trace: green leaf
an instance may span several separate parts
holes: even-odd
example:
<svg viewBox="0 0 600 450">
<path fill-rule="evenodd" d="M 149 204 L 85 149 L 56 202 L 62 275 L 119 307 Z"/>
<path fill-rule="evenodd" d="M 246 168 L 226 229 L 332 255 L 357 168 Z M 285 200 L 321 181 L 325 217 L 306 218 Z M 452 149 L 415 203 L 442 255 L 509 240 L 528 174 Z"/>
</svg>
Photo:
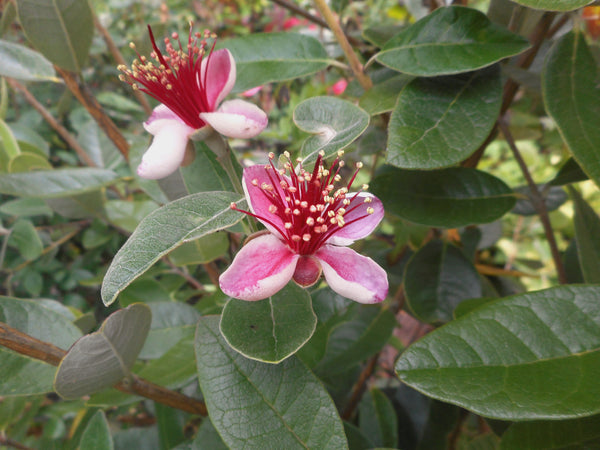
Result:
<svg viewBox="0 0 600 450">
<path fill-rule="evenodd" d="M 24 46 L 4 40 L 0 40 L 0 59 L 3 63 L 0 67 L 0 76 L 18 79 L 26 81 L 59 81 L 52 65 L 49 61 L 40 54 Z"/>
<path fill-rule="evenodd" d="M 161 448 L 168 449 L 173 449 L 179 444 L 184 441 L 183 429 L 185 424 L 182 411 L 169 407 L 157 402 L 154 402 L 155 413 Z"/>
<path fill-rule="evenodd" d="M 600 283 L 600 219 L 593 209 L 581 196 L 575 189 L 569 186 L 569 193 L 574 202 L 575 212 L 574 222 L 576 241 L 580 266 L 583 277 L 586 283 Z"/>
<path fill-rule="evenodd" d="M 181 167 L 180 170 L 186 186 L 189 193 L 194 193 L 212 191 L 221 191 L 236 192 L 226 172 L 218 161 L 214 152 L 210 150 L 204 142 L 200 141 L 194 141 L 195 155 L 193 162 L 185 167 Z"/>
<path fill-rule="evenodd" d="M 225 444 L 215 429 L 211 422 L 209 416 L 202 421 L 191 447 L 192 450 L 228 450 L 229 448 Z"/>
<path fill-rule="evenodd" d="M 19 251 L 20 254 L 25 260 L 30 261 L 37 259 L 41 254 L 43 250 L 43 244 L 33 224 L 28 220 L 20 219 L 13 225 L 9 241 L 9 245 L 16 247 Z"/>
<path fill-rule="evenodd" d="M 566 192 L 559 186 L 554 186 L 538 185 L 538 189 L 543 199 L 546 208 L 548 212 L 558 209 L 568 198 Z M 537 212 L 531 199 L 531 191 L 529 186 L 521 186 L 514 188 L 514 192 L 523 196 L 518 198 L 516 203 L 511 212 L 515 214 L 527 216 L 536 215 Z"/>
<path fill-rule="evenodd" d="M 338 449 L 347 448 L 343 427 L 334 404 L 321 384 L 307 368 L 294 356 L 277 365 L 267 364 L 247 359 L 230 348 L 221 336 L 219 330 L 219 317 L 203 317 L 198 324 L 195 346 L 199 381 L 211 420 L 228 447 L 269 448 L 274 447 L 289 449 L 301 448 Z"/>
<path fill-rule="evenodd" d="M 90 118 L 78 127 L 77 140 L 96 165 L 97 167 L 111 170 L 120 165 L 123 161 L 123 157 L 115 145 L 99 127 L 95 120 Z"/>
<path fill-rule="evenodd" d="M 592 3 L 593 3 L 593 0 L 511 0 L 516 3 L 532 8 L 537 9 L 555 11 L 571 11 Z"/>
<path fill-rule="evenodd" d="M 0 193 L 22 197 L 31 197 L 48 198 L 67 197 L 73 195 L 92 191 L 110 184 L 117 178 L 117 174 L 108 170 L 89 168 L 68 168 L 46 171 L 39 171 L 24 173 L 0 174 Z"/>
<path fill-rule="evenodd" d="M 36 153 L 23 152 L 10 160 L 7 168 L 8 173 L 21 173 L 42 170 L 50 170 L 53 168 L 46 157 L 44 157 Z"/>
<path fill-rule="evenodd" d="M 578 182 L 587 180 L 588 176 L 581 170 L 581 168 L 573 158 L 569 158 L 561 167 L 556 175 L 548 184 L 555 186 L 561 186 L 566 184 Z"/>
<path fill-rule="evenodd" d="M 388 127 L 389 132 L 387 162 L 398 167 L 420 169 L 433 169 L 451 166 L 462 161 L 475 152 L 488 136 L 498 117 L 502 99 L 502 91 L 500 71 L 495 67 L 481 71 L 457 76 L 430 79 L 418 78 L 407 84 L 400 93 Z"/>
<path fill-rule="evenodd" d="M 57 370 L 54 382 L 54 389 L 62 397 L 66 399 L 73 399 L 99 391 L 115 384 L 130 375 L 130 371 L 144 343 L 150 327 L 151 317 L 150 309 L 144 304 L 138 303 L 117 311 L 109 316 L 98 331 L 81 338 L 71 347 L 61 362 Z"/>
<path fill-rule="evenodd" d="M 48 60 L 64 69 L 80 73 L 87 60 L 94 31 L 92 12 L 87 1 L 55 0 L 18 0 L 17 7 L 19 21 L 29 40 Z"/>
<path fill-rule="evenodd" d="M 536 450 L 567 449 L 588 449 L 597 448 L 600 443 L 600 415 L 569 420 L 557 421 L 537 421 L 516 423 L 510 426 L 502 436 L 500 450 Z"/>
<path fill-rule="evenodd" d="M 159 207 L 154 201 L 146 199 L 134 200 L 115 200 L 106 201 L 105 208 L 107 217 L 111 224 L 112 224 L 132 233 L 142 220 Z"/>
<path fill-rule="evenodd" d="M 512 191 L 503 181 L 482 171 L 466 168 L 451 168 L 435 171 L 413 171 L 398 169 L 387 170 L 372 181 L 370 190 L 383 201 L 386 210 L 414 223 L 436 227 L 456 228 L 473 224 L 488 223 L 500 218 L 514 206 L 516 200 Z"/>
<path fill-rule="evenodd" d="M 404 285 L 407 303 L 410 309 L 419 320 L 429 323 L 448 322 L 453 319 L 453 311 L 461 301 L 471 298 L 481 297 L 482 291 L 479 275 L 471 262 L 457 247 L 444 241 L 438 240 L 432 240 L 414 254 L 406 266 L 404 278 Z"/>
<path fill-rule="evenodd" d="M 230 50 L 236 62 L 237 73 L 244 75 L 237 78 L 233 92 L 242 92 L 251 88 L 272 82 L 284 81 L 310 75 L 326 68 L 329 64 L 329 59 L 326 52 L 320 42 L 312 37 L 295 33 L 256 33 L 237 38 L 227 40 L 221 45 Z"/>
<path fill-rule="evenodd" d="M 375 85 L 364 94 L 360 99 L 359 106 L 371 115 L 378 115 L 393 110 L 396 104 L 398 95 L 406 85 L 413 80 L 412 76 L 400 74 Z"/>
<path fill-rule="evenodd" d="M 22 217 L 28 217 L 41 215 L 48 216 L 52 216 L 53 212 L 46 204 L 43 200 L 35 198 L 18 198 L 13 200 L 7 201 L 0 205 L 0 212 L 11 216 Z"/>
<path fill-rule="evenodd" d="M 195 194 L 179 199 L 156 210 L 146 217 L 115 256 L 104 278 L 101 294 L 105 305 L 109 305 L 115 301 L 118 294 L 134 280 L 142 274 L 164 255 L 180 245 L 235 224 L 242 219 L 243 215 L 230 209 L 231 202 L 243 202 L 238 194 L 223 192 L 208 192 Z M 243 209 L 243 203 L 238 204 Z"/>
<path fill-rule="evenodd" d="M 431 397 L 461 406 L 483 416 L 505 420 L 565 419 L 599 414 L 600 410 L 600 387 L 596 381 L 600 368 L 600 310 L 597 306 L 600 299 L 600 288 L 596 286 L 563 286 L 512 296 L 486 305 L 439 328 L 413 344 L 402 354 L 396 365 L 397 374 L 403 382 Z"/>
<path fill-rule="evenodd" d="M 312 134 L 302 145 L 301 155 L 305 164 L 316 160 L 318 152 L 323 151 L 326 158 L 347 147 L 363 133 L 369 124 L 370 115 L 357 106 L 347 101 L 332 97 L 312 97 L 300 103 L 294 111 L 293 118 L 295 124 L 302 130 Z"/>
<path fill-rule="evenodd" d="M 479 69 L 493 64 L 505 58 L 519 54 L 529 47 L 529 41 L 508 31 L 504 28 L 491 22 L 482 12 L 472 8 L 453 6 L 438 9 L 402 31 L 386 43 L 381 52 L 374 56 L 379 63 L 401 72 L 417 76 L 435 76 L 453 74 Z"/>
<path fill-rule="evenodd" d="M 171 262 L 177 266 L 193 265 L 198 264 L 206 264 L 224 255 L 229 248 L 230 242 L 227 233 L 223 232 L 218 232 L 187 243 L 186 243 L 172 251 L 169 255 Z"/>
<path fill-rule="evenodd" d="M 111 450 L 114 448 L 112 438 L 106 417 L 103 411 L 99 410 L 92 417 L 89 421 L 82 435 L 79 445 L 79 450 Z"/>
<path fill-rule="evenodd" d="M 579 32 L 570 32 L 561 37 L 554 45 L 547 56 L 542 74 L 543 95 L 546 111 L 555 122 L 560 133 L 574 158 L 585 172 L 596 184 L 600 186 L 600 166 L 597 162 L 600 158 L 600 129 L 597 125 L 597 117 L 600 117 L 600 78 L 598 72 L 598 66 L 590 49 L 587 45 L 583 34 Z"/>
<path fill-rule="evenodd" d="M 0 118 L 0 139 L 2 143 L 2 148 L 7 157 L 9 161 L 17 157 L 21 152 L 18 144 L 16 139 L 11 130 L 8 126 L 5 121 Z"/>
<path fill-rule="evenodd" d="M 247 357 L 259 361 L 271 363 L 279 363 L 293 354 L 307 342 L 315 331 L 317 319 L 312 307 L 311 298 L 308 291 L 291 282 L 287 286 L 269 298 L 259 301 L 245 301 L 231 298 L 225 306 L 220 323 L 220 330 L 227 343 L 235 350 Z"/>
<path fill-rule="evenodd" d="M 374 447 L 398 448 L 398 420 L 393 405 L 384 393 L 380 390 L 375 388 L 370 388 L 363 396 L 359 405 L 359 425 L 361 430 L 368 439 L 372 442 Z"/>
<path fill-rule="evenodd" d="M 45 202 L 53 211 L 62 216 L 70 219 L 105 218 L 104 206 L 106 199 L 103 192 L 99 190 L 94 190 L 83 193 L 59 198 L 46 198 Z"/>
</svg>

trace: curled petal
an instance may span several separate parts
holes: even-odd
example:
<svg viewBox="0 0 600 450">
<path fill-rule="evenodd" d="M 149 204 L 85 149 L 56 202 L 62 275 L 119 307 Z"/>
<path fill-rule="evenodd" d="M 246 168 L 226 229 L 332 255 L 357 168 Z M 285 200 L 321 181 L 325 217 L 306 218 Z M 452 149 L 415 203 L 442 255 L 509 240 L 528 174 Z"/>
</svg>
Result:
<svg viewBox="0 0 600 450">
<path fill-rule="evenodd" d="M 295 254 L 273 234 L 268 234 L 253 239 L 244 246 L 236 256 L 229 268 L 220 276 L 219 283 L 223 292 L 232 297 L 244 300 L 252 301 L 264 299 L 274 294 L 283 288 L 291 279 L 294 273 L 299 256 Z"/>
<path fill-rule="evenodd" d="M 224 102 L 216 112 L 208 112 L 200 114 L 200 118 L 207 123 L 218 132 L 226 136 L 234 138 L 250 138 L 256 136 L 262 132 L 269 122 L 266 113 L 254 104 L 237 99 Z"/>
<path fill-rule="evenodd" d="M 352 203 L 346 208 L 348 212 L 344 215 L 345 225 L 336 232 L 326 243 L 341 246 L 347 246 L 351 244 L 356 240 L 361 239 L 367 236 L 378 226 L 384 215 L 384 209 L 380 200 L 373 195 L 367 192 L 361 192 L 359 193 L 350 193 L 346 195 L 346 199 L 352 199 Z M 372 208 L 372 214 L 367 213 L 368 208 Z M 364 199 L 368 199 L 366 203 Z"/>
<path fill-rule="evenodd" d="M 382 301 L 386 298 L 388 291 L 388 282 L 386 272 L 370 258 L 360 255 L 350 248 L 325 245 L 314 255 L 320 261 L 324 276 L 330 287 L 339 294 L 349 299 L 362 303 L 377 303 Z"/>
<path fill-rule="evenodd" d="M 177 114 L 176 114 L 164 104 L 161 104 L 154 108 L 152 113 L 148 119 L 143 125 L 146 130 L 153 135 L 158 134 L 163 127 L 169 125 L 171 121 L 176 121 L 185 124 Z M 193 130 L 190 126 L 190 130 Z"/>
<path fill-rule="evenodd" d="M 202 60 L 200 73 L 202 85 L 200 89 L 204 88 L 210 109 L 214 111 L 220 103 L 229 93 L 235 84 L 236 78 L 236 66 L 234 58 L 228 49 L 223 49 L 214 51 L 207 55 Z"/>
<path fill-rule="evenodd" d="M 166 177 L 177 170 L 183 160 L 189 135 L 195 130 L 178 120 L 162 119 L 152 123 L 154 137 L 151 145 L 144 154 L 141 162 L 137 169 L 137 173 L 141 178 L 152 179 L 158 179 Z"/>
</svg>

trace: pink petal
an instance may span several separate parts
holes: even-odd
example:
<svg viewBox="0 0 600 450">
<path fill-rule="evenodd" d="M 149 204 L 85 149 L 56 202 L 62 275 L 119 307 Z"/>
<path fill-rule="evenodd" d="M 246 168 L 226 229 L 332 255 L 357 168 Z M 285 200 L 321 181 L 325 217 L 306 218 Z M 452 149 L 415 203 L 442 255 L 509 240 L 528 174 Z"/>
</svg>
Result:
<svg viewBox="0 0 600 450">
<path fill-rule="evenodd" d="M 384 209 L 382 203 L 378 198 L 367 192 L 362 192 L 358 193 L 350 193 L 345 196 L 350 199 L 359 196 L 346 208 L 348 212 L 344 215 L 345 225 L 330 238 L 326 243 L 341 246 L 347 246 L 351 244 L 356 240 L 361 239 L 367 236 L 378 226 L 384 215 Z M 369 207 L 374 209 L 372 214 L 366 213 Z M 364 198 L 371 198 L 369 203 L 364 202 Z M 355 222 L 351 223 L 356 218 L 364 217 Z"/>
<path fill-rule="evenodd" d="M 220 103 L 229 93 L 235 84 L 236 78 L 236 65 L 233 57 L 229 50 L 225 49 L 220 49 L 206 55 L 202 60 L 200 72 L 203 86 L 206 93 L 207 99 L 211 110 L 214 111 Z"/>
<path fill-rule="evenodd" d="M 268 118 L 265 112 L 255 105 L 246 101 L 235 99 L 223 103 L 217 112 L 207 113 L 201 113 L 200 118 L 206 122 L 218 132 L 226 136 L 234 138 L 250 138 L 256 136 L 262 132 L 268 123 Z"/>
<path fill-rule="evenodd" d="M 150 133 L 154 135 L 158 134 L 163 127 L 167 125 L 172 121 L 176 121 L 182 123 L 180 124 L 185 124 L 185 122 L 179 118 L 180 117 L 176 114 L 164 104 L 161 104 L 154 108 L 154 109 L 147 121 L 143 123 L 144 128 Z"/>
<path fill-rule="evenodd" d="M 273 234 L 268 234 L 253 239 L 244 246 L 235 257 L 231 265 L 219 278 L 219 283 L 223 292 L 232 297 L 244 300 L 252 301 L 264 299 L 274 294 L 284 287 L 292 278 L 299 255 L 295 254 Z"/>
<path fill-rule="evenodd" d="M 386 298 L 388 291 L 388 282 L 386 272 L 370 258 L 360 255 L 350 248 L 325 245 L 314 255 L 320 260 L 324 276 L 330 287 L 339 294 L 349 299 L 362 303 L 377 303 L 382 301 Z"/>
<path fill-rule="evenodd" d="M 154 136 L 152 143 L 148 149 L 144 154 L 141 162 L 137 169 L 137 173 L 141 178 L 152 179 L 158 179 L 163 178 L 176 171 L 182 162 L 184 157 L 189 135 L 195 130 L 178 120 L 166 119 L 154 120 L 149 127 Z"/>
<path fill-rule="evenodd" d="M 285 196 L 283 190 L 280 185 L 276 183 L 276 179 L 273 175 L 272 169 L 267 170 L 264 165 L 254 165 L 244 169 L 242 183 L 247 200 L 251 211 L 260 217 L 268 218 L 273 223 L 271 224 L 259 218 L 258 220 L 270 231 L 276 235 L 280 235 L 279 230 L 284 230 L 284 222 L 279 215 L 269 211 L 269 207 L 274 204 L 269 198 L 261 187 L 265 183 L 273 186 L 275 196 L 281 198 Z M 289 177 L 282 176 L 285 180 L 289 182 Z M 269 178 L 270 171 L 273 178 Z M 256 186 L 252 183 L 256 179 Z M 280 215 L 283 212 L 279 211 Z M 275 183 L 271 180 L 275 180 Z"/>
</svg>

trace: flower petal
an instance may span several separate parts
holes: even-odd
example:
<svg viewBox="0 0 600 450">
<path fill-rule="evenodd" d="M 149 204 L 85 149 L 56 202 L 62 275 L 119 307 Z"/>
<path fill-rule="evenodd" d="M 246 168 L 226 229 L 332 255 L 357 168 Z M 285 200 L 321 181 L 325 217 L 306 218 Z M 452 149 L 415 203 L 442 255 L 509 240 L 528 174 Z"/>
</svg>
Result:
<svg viewBox="0 0 600 450">
<path fill-rule="evenodd" d="M 388 282 L 386 272 L 370 258 L 360 255 L 350 248 L 325 245 L 314 255 L 320 260 L 324 276 L 330 287 L 339 294 L 349 299 L 362 303 L 377 303 L 382 301 L 386 298 L 388 291 Z"/>
<path fill-rule="evenodd" d="M 330 238 L 326 243 L 341 246 L 347 246 L 351 244 L 356 240 L 361 239 L 367 236 L 378 226 L 384 215 L 384 209 L 380 200 L 373 195 L 367 192 L 360 192 L 346 194 L 346 198 L 351 199 L 358 197 L 346 208 L 348 212 L 344 215 L 345 225 Z M 367 214 L 367 208 L 373 208 L 373 213 Z M 364 201 L 368 198 L 371 200 Z M 357 221 L 353 222 L 356 218 Z"/>
<path fill-rule="evenodd" d="M 184 157 L 189 135 L 195 130 L 178 120 L 168 119 L 160 119 L 152 123 L 151 126 L 154 137 L 152 143 L 148 149 L 144 154 L 141 162 L 137 169 L 137 173 L 141 178 L 152 179 L 158 179 L 163 178 L 176 171 L 182 162 Z"/>
<path fill-rule="evenodd" d="M 186 124 L 180 117 L 164 104 L 159 104 L 153 111 L 147 121 L 143 123 L 144 128 L 150 133 L 154 135 L 158 134 L 163 127 L 167 125 L 172 121 L 176 121 L 182 124 Z M 189 129 L 193 131 L 192 127 L 188 127 Z"/>
<path fill-rule="evenodd" d="M 278 183 L 273 184 L 273 179 L 269 177 L 269 170 L 273 176 L 272 169 L 266 169 L 264 165 L 254 165 L 244 169 L 242 183 L 245 194 L 250 210 L 258 216 L 258 219 L 268 230 L 277 235 L 282 234 L 278 231 L 284 232 L 284 222 L 280 216 L 282 212 L 275 214 L 268 210 L 273 204 L 266 193 L 261 187 L 265 183 L 273 186 L 274 192 L 276 197 L 281 198 L 285 197 L 282 187 Z M 268 218 L 272 223 L 265 222 L 260 217 Z M 281 177 L 289 182 L 289 178 L 285 176 Z M 256 185 L 252 184 L 255 179 Z"/>
<path fill-rule="evenodd" d="M 264 299 L 274 294 L 284 287 L 292 278 L 299 255 L 295 254 L 280 240 L 273 233 L 252 239 L 239 251 L 231 265 L 219 278 L 219 283 L 223 292 L 232 297 L 244 300 L 252 301 Z"/>
<path fill-rule="evenodd" d="M 226 136 L 234 138 L 250 138 L 256 136 L 262 132 L 268 123 L 268 118 L 265 112 L 254 104 L 238 99 L 224 102 L 216 112 L 208 112 L 200 114 L 200 118 L 211 126 L 218 132 Z"/>
<path fill-rule="evenodd" d="M 211 111 L 214 111 L 220 103 L 229 93 L 235 84 L 236 78 L 236 66 L 234 58 L 228 49 L 222 49 L 214 51 L 202 58 L 200 73 L 202 84 L 201 89 L 204 89 Z"/>
</svg>

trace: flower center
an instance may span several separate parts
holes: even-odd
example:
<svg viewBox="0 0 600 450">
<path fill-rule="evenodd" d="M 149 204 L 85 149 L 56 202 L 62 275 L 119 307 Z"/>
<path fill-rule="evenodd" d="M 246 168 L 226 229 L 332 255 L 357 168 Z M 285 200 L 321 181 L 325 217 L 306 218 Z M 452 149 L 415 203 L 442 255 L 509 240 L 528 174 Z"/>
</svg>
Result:
<svg viewBox="0 0 600 450">
<path fill-rule="evenodd" d="M 301 255 L 312 255 L 330 238 L 344 227 L 363 219 L 375 211 L 370 207 L 359 209 L 364 203 L 370 203 L 372 198 L 348 193 L 362 165 L 359 161 L 356 165 L 356 169 L 348 185 L 336 189 L 335 184 L 341 180 L 339 172 L 345 163 L 338 158 L 344 153 L 340 152 L 328 170 L 323 166 L 323 153 L 319 154 L 312 172 L 306 171 L 299 161 L 298 174 L 293 168 L 288 152 L 283 153 L 287 159 L 283 169 L 277 170 L 273 163 L 274 153 L 269 154 L 270 163 L 265 168 L 270 183 L 264 182 L 259 185 L 258 179 L 251 180 L 252 187 L 260 189 L 261 195 L 265 195 L 270 204 L 267 208 L 272 217 L 261 216 L 247 211 L 238 209 L 235 203 L 231 204 L 232 209 L 248 214 L 273 226 L 292 250 Z M 272 220 L 275 215 L 283 222 L 283 227 L 277 220 Z M 368 186 L 363 184 L 362 189 L 366 190 Z"/>
<path fill-rule="evenodd" d="M 175 48 L 168 37 L 164 39 L 166 50 L 165 55 L 159 50 L 150 26 L 148 25 L 150 39 L 154 50 L 150 55 L 154 62 L 136 52 L 134 43 L 130 43 L 130 47 L 135 50 L 138 58 L 134 60 L 130 69 L 124 65 L 119 65 L 118 69 L 123 73 L 118 78 L 132 86 L 134 90 L 138 89 L 146 93 L 165 105 L 182 119 L 189 126 L 195 129 L 202 128 L 206 123 L 200 119 L 199 114 L 203 112 L 211 112 L 215 106 L 210 104 L 206 94 L 207 77 L 211 54 L 216 42 L 216 36 L 206 29 L 204 33 L 192 32 L 191 22 L 186 52 L 184 50 L 177 33 L 172 33 L 171 38 L 177 42 L 179 49 Z M 204 66 L 204 74 L 202 74 L 202 61 L 205 56 L 208 60 Z M 207 52 L 208 37 L 213 39 L 212 45 Z"/>
</svg>

